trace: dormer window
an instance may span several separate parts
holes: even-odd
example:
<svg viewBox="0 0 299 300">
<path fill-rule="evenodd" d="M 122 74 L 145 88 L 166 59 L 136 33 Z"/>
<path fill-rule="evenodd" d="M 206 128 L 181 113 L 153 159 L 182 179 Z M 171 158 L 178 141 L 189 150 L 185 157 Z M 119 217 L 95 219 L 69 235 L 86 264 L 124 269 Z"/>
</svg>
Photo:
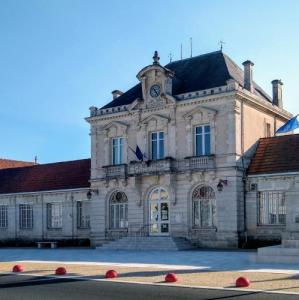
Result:
<svg viewBox="0 0 299 300">
<path fill-rule="evenodd" d="M 115 165 L 122 164 L 124 160 L 123 149 L 123 138 L 121 137 L 117 137 L 119 138 L 113 138 L 112 141 L 112 164 Z"/>
<path fill-rule="evenodd" d="M 195 156 L 211 155 L 211 142 L 210 129 L 210 125 L 199 125 L 201 126 L 196 126 L 194 129 L 194 138 L 195 150 L 194 148 Z"/>
</svg>

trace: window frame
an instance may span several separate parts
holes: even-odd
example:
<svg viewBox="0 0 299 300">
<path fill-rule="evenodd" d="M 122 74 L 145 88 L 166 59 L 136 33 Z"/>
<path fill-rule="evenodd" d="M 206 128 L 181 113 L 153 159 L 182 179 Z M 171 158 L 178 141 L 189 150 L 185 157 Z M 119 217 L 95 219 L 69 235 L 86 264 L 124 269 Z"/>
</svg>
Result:
<svg viewBox="0 0 299 300">
<path fill-rule="evenodd" d="M 109 226 L 110 230 L 127 230 L 128 228 L 128 199 L 125 193 L 119 191 L 115 191 L 111 196 L 109 200 Z M 119 194 L 117 193 L 121 193 L 122 197 L 122 199 L 116 199 L 116 194 Z"/>
<path fill-rule="evenodd" d="M 86 210 L 85 206 L 87 202 L 82 200 L 81 201 L 77 201 L 76 205 L 77 215 L 77 228 L 80 229 L 89 229 L 90 227 L 90 215 L 85 213 L 87 209 Z"/>
<path fill-rule="evenodd" d="M 207 185 L 201 185 L 203 186 L 198 186 L 193 190 L 192 195 L 192 227 L 195 229 L 212 229 L 216 228 L 215 220 L 216 212 L 216 195 L 214 190 L 211 186 Z M 202 222 L 203 222 L 202 213 L 202 202 L 204 201 L 208 201 L 209 209 L 209 223 L 211 223 L 207 226 L 204 226 Z M 200 193 L 201 195 L 201 189 L 205 189 L 204 188 L 207 190 L 203 191 L 209 193 L 209 194 L 198 197 L 197 198 L 196 193 Z M 199 224 L 196 224 L 196 215 L 198 215 Z M 197 211 L 195 208 L 197 205 Z"/>
<path fill-rule="evenodd" d="M 8 228 L 8 205 L 3 204 L 5 205 L 0 205 L 0 229 L 4 229 Z"/>
<path fill-rule="evenodd" d="M 208 124 L 202 124 L 194 126 L 193 131 L 193 143 L 194 147 L 193 148 L 194 156 L 198 157 L 201 156 L 207 156 L 211 155 L 212 151 L 211 138 L 211 125 L 207 123 Z M 197 145 L 197 138 L 201 137 L 201 151 L 199 151 L 198 152 Z M 206 138 L 207 134 L 209 137 L 209 143 L 208 148 L 209 146 L 209 151 L 207 154 L 206 147 Z M 197 133 L 197 128 L 201 128 L 202 132 L 201 133 Z M 207 132 L 206 130 L 206 126 L 207 127 L 209 128 Z M 202 153 L 200 154 L 199 152 L 200 152 Z"/>
<path fill-rule="evenodd" d="M 257 225 L 260 226 L 286 226 L 286 202 L 285 191 L 281 190 L 268 190 L 264 191 L 260 191 L 258 192 L 257 201 Z M 267 203 L 267 207 L 264 213 L 261 212 L 261 208 L 265 209 L 264 207 L 265 203 Z M 272 211 L 274 207 L 275 211 L 275 214 L 271 213 L 271 209 Z M 279 205 L 279 201 L 283 201 L 283 205 Z M 274 198 L 275 195 L 280 195 L 281 197 Z M 280 222 L 281 216 L 283 216 L 283 222 Z M 282 213 L 278 213 L 280 209 L 282 209 Z M 275 222 L 271 222 L 271 218 L 276 221 Z M 272 203 L 269 202 L 270 197 L 271 195 L 271 201 Z M 265 220 L 267 217 L 268 221 L 266 222 Z M 268 211 L 268 216 L 266 215 L 267 213 L 266 211 Z"/>
<path fill-rule="evenodd" d="M 150 132 L 150 146 L 151 160 L 155 160 L 164 159 L 165 157 L 165 134 L 163 130 L 159 130 L 161 131 L 154 131 Z M 154 149 L 153 145 L 154 141 L 156 144 L 156 157 L 154 157 Z M 161 146 L 160 142 L 162 142 L 163 148 L 163 152 L 161 156 Z M 154 140 L 153 135 L 156 134 L 156 138 Z M 161 139 L 160 135 L 163 134 L 163 136 Z"/>
<path fill-rule="evenodd" d="M 63 225 L 63 206 L 61 202 L 50 202 L 52 203 L 47 203 L 47 228 L 50 229 L 62 229 Z M 56 215 L 57 211 L 59 214 Z M 56 221 L 54 220 L 57 219 Z M 58 210 L 57 208 L 58 206 Z"/>
<path fill-rule="evenodd" d="M 272 131 L 271 124 L 268 122 L 266 122 L 265 125 L 265 137 L 271 137 L 272 135 Z"/>
<path fill-rule="evenodd" d="M 111 138 L 111 164 L 114 165 L 119 165 L 124 163 L 124 138 L 122 137 L 113 137 L 115 138 Z M 118 141 L 117 142 L 114 146 L 114 141 Z M 116 150 L 116 154 L 115 156 L 115 152 Z"/>
<path fill-rule="evenodd" d="M 32 204 L 19 204 L 19 226 L 21 230 L 32 230 L 33 228 L 33 206 Z M 24 221 L 23 218 L 23 217 L 25 217 Z"/>
</svg>

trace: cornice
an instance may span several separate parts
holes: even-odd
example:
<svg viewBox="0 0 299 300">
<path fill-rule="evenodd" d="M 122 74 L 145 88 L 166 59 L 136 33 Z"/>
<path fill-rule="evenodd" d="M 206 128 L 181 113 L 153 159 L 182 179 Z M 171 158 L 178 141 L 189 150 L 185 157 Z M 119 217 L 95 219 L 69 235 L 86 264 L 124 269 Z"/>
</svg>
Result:
<svg viewBox="0 0 299 300">
<path fill-rule="evenodd" d="M 260 98 L 254 95 L 241 91 L 237 91 L 236 94 L 236 99 L 242 101 L 249 103 L 256 108 L 258 108 L 263 111 L 266 112 L 270 111 L 276 115 L 277 116 L 285 120 L 285 121 L 289 120 L 292 116 L 293 115 L 288 112 L 280 109 L 269 102 L 265 101 L 264 101 Z"/>
</svg>

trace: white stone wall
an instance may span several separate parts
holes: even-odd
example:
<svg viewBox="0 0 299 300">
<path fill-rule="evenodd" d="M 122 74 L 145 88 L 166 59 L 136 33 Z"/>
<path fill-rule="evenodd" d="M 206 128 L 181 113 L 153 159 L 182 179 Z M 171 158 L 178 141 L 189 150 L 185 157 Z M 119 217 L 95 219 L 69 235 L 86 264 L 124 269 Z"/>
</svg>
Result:
<svg viewBox="0 0 299 300">
<path fill-rule="evenodd" d="M 79 190 L 72 190 L 30 193 L 5 195 L 0 195 L 0 205 L 8 205 L 8 228 L 0 228 L 1 242 L 10 241 L 25 241 L 27 242 L 49 240 L 72 240 L 89 239 L 90 235 L 90 229 L 85 229 L 78 228 L 77 219 L 77 201 L 84 201 L 90 203 L 86 196 L 88 189 L 83 189 Z M 58 203 L 62 203 L 62 228 L 56 229 L 48 228 L 47 217 L 47 203 Z M 33 207 L 33 229 L 20 229 L 19 206 L 22 204 L 31 204 Z M 87 213 L 90 214 L 90 212 L 87 204 Z"/>
<path fill-rule="evenodd" d="M 282 238 L 284 234 L 292 232 L 299 232 L 299 223 L 296 223 L 296 216 L 299 215 L 299 174 L 286 173 L 284 174 L 273 174 L 257 176 L 251 176 L 248 178 L 246 199 L 247 233 L 249 238 L 255 240 L 267 241 L 268 240 L 278 240 Z M 258 225 L 258 201 L 259 193 L 264 191 L 280 191 L 285 192 L 286 210 L 286 225 Z M 253 185 L 256 185 L 257 189 L 252 192 Z"/>
<path fill-rule="evenodd" d="M 229 82 L 227 86 L 215 88 L 216 93 L 192 93 L 188 95 L 180 95 L 180 100 L 184 96 L 184 100 L 179 101 L 173 98 L 168 92 L 157 99 L 151 99 L 149 92 L 150 86 L 156 80 L 163 82 L 168 75 L 163 73 L 159 67 L 155 74 L 149 66 L 141 71 L 138 76 L 142 84 L 143 98 L 119 110 L 110 109 L 101 111 L 93 110 L 91 117 L 86 119 L 91 124 L 92 164 L 92 188 L 99 189 L 99 194 L 94 196 L 92 202 L 92 239 L 95 244 L 99 244 L 106 238 L 109 231 L 109 215 L 108 208 L 109 196 L 116 189 L 126 193 L 129 201 L 128 223 L 139 223 L 147 225 L 149 216 L 148 196 L 151 189 L 156 186 L 161 186 L 167 189 L 171 196 L 170 219 L 170 234 L 190 236 L 201 246 L 237 247 L 239 238 L 244 238 L 246 225 L 244 216 L 245 206 L 245 170 L 254 151 L 254 147 L 259 138 L 265 136 L 265 123 L 270 122 L 272 131 L 289 118 L 289 114 L 264 100 L 244 90 L 234 82 Z M 134 148 L 138 145 L 149 157 L 150 153 L 149 138 L 152 131 L 163 131 L 165 142 L 165 157 L 171 157 L 179 161 L 194 156 L 194 135 L 193 131 L 195 126 L 209 124 L 211 128 L 211 149 L 215 166 L 209 169 L 195 170 L 188 170 L 183 173 L 163 172 L 159 174 L 143 174 L 127 177 L 125 170 L 112 178 L 107 178 L 104 166 L 111 165 L 111 138 L 116 137 L 125 137 L 125 149 L 124 164 L 130 165 L 131 160 L 137 160 L 127 146 Z M 217 229 L 202 230 L 193 228 L 192 205 L 192 190 L 199 185 L 207 185 L 212 187 L 216 193 L 216 202 L 217 208 L 216 219 Z M 221 180 L 227 182 L 222 191 L 217 192 L 217 185 Z M 249 219 L 248 227 L 252 226 L 250 222 L 253 214 L 253 207 L 248 207 Z M 252 195 L 248 194 L 247 207 Z M 165 84 L 160 85 L 165 89 Z"/>
</svg>

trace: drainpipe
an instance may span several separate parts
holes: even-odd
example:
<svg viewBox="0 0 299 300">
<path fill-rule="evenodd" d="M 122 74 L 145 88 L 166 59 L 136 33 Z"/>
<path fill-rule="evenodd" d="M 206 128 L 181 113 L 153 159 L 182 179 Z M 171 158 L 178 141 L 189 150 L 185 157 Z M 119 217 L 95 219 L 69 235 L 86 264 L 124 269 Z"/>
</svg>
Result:
<svg viewBox="0 0 299 300">
<path fill-rule="evenodd" d="M 242 179 L 243 185 L 243 201 L 244 225 L 243 224 L 244 228 L 245 243 L 247 244 L 247 224 L 246 205 L 246 173 L 244 161 L 244 103 L 242 99 L 241 106 L 241 149 L 242 159 L 241 157 L 242 165 L 242 169 L 243 175 Z"/>
</svg>

